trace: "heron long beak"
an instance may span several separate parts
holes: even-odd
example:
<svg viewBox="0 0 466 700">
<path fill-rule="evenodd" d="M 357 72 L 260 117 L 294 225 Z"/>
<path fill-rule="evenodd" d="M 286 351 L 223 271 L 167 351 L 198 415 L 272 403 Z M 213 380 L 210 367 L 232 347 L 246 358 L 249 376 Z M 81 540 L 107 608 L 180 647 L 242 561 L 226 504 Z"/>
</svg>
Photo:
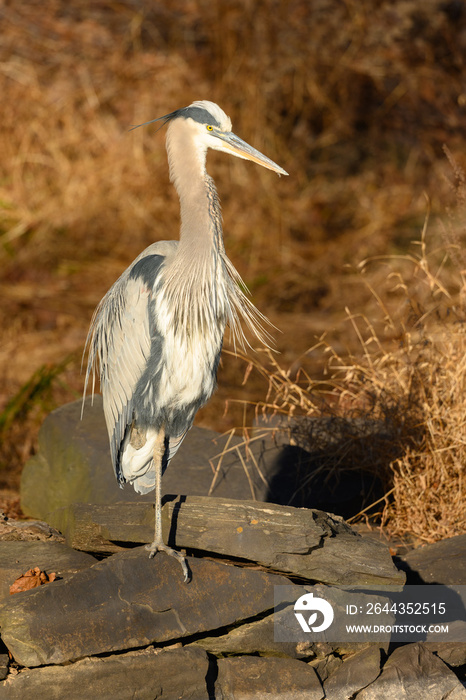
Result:
<svg viewBox="0 0 466 700">
<path fill-rule="evenodd" d="M 232 132 L 218 132 L 215 134 L 222 142 L 223 150 L 230 152 L 238 157 L 254 162 L 281 175 L 289 175 L 286 171 L 277 164 L 241 139 Z"/>
</svg>

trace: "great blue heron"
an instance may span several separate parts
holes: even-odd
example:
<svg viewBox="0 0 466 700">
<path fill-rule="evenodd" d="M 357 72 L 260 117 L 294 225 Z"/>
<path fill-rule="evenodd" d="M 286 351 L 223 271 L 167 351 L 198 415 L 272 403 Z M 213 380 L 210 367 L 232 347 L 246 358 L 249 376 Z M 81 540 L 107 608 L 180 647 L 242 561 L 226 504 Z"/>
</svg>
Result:
<svg viewBox="0 0 466 700">
<path fill-rule="evenodd" d="M 235 337 L 241 341 L 244 337 L 239 321 L 241 317 L 260 340 L 264 339 L 263 317 L 244 294 L 240 276 L 226 255 L 223 242 L 220 205 L 214 183 L 206 171 L 206 151 L 210 148 L 253 161 L 280 174 L 287 174 L 282 168 L 232 133 L 231 121 L 219 106 L 209 101 L 198 101 L 158 119 L 168 124 L 166 141 L 170 176 L 179 196 L 181 211 L 180 241 L 159 241 L 146 248 L 124 272 L 103 298 L 94 314 L 86 345 L 90 350 L 84 391 L 98 364 L 113 467 L 119 484 L 130 483 L 138 493 L 144 494 L 155 488 L 155 539 L 148 547 L 151 557 L 161 550 L 179 560 L 188 581 L 188 569 L 183 556 L 162 542 L 161 481 L 163 473 L 192 425 L 197 410 L 207 402 L 214 391 L 225 326 L 229 325 Z"/>
</svg>

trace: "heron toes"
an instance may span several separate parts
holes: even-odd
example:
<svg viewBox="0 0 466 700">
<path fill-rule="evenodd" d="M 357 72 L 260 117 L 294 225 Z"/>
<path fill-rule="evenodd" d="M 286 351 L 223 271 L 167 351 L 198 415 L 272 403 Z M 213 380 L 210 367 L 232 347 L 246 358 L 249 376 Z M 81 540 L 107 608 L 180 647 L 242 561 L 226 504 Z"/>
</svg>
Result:
<svg viewBox="0 0 466 700">
<path fill-rule="evenodd" d="M 161 542 L 154 541 L 150 544 L 146 545 L 146 548 L 149 552 L 149 558 L 153 558 L 157 552 L 161 551 L 174 558 L 179 562 L 182 568 L 184 576 L 184 582 L 189 582 L 190 578 L 190 572 L 185 557 L 181 554 L 175 550 Z"/>
</svg>

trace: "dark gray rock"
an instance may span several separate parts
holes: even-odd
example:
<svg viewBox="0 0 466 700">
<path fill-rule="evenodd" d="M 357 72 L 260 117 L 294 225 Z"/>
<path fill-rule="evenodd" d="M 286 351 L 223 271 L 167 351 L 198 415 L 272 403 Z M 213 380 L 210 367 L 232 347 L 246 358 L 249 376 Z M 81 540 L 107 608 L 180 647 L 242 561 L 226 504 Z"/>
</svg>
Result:
<svg viewBox="0 0 466 700">
<path fill-rule="evenodd" d="M 209 664 L 206 654 L 199 649 L 189 648 L 170 649 L 162 651 L 151 648 L 103 658 L 89 658 L 63 666 L 52 666 L 35 669 L 27 669 L 14 676 L 9 676 L 7 680 L 0 684 L 0 700 L 23 700 L 27 698 L 47 698 L 47 700 L 80 700 L 87 696 L 97 700 L 129 700 L 152 700 L 163 697 L 164 700 L 208 700 L 209 694 L 206 679 Z"/>
<path fill-rule="evenodd" d="M 288 581 L 282 577 L 205 560 L 190 558 L 189 563 L 192 573 L 192 582 L 184 584 L 180 564 L 162 552 L 149 559 L 145 548 L 137 548 L 111 557 L 63 581 L 57 581 L 11 597 L 0 604 L 0 624 L 3 640 L 17 662 L 25 666 L 61 663 L 87 656 L 146 646 L 151 643 L 175 640 L 231 625 L 273 608 L 274 585 L 282 585 Z"/>
<path fill-rule="evenodd" d="M 340 657 L 332 653 L 331 653 L 322 658 L 318 658 L 308 661 L 308 665 L 312 667 L 317 673 L 322 683 L 324 683 L 330 675 L 336 671 L 341 665 L 343 661 Z"/>
<path fill-rule="evenodd" d="M 64 536 L 58 531 L 45 522 L 25 520 L 23 521 L 11 519 L 0 513 L 0 541 L 40 541 L 59 542 L 64 543 Z"/>
<path fill-rule="evenodd" d="M 351 700 L 356 693 L 370 684 L 379 676 L 381 669 L 381 649 L 376 645 L 372 645 L 345 659 L 343 663 L 331 674 L 324 685 L 326 696 L 326 700 Z"/>
<path fill-rule="evenodd" d="M 39 432 L 39 446 L 37 455 L 27 462 L 23 471 L 21 485 L 21 505 L 24 514 L 48 520 L 48 513 L 71 503 L 90 500 L 96 503 L 103 503 L 121 499 L 122 493 L 116 482 L 110 460 L 107 434 L 103 414 L 101 397 L 95 397 L 93 407 L 89 398 L 85 403 L 85 408 L 82 422 L 80 401 L 61 407 L 47 416 Z M 135 491 L 129 489 L 124 499 L 136 500 Z"/>
<path fill-rule="evenodd" d="M 320 511 L 247 501 L 212 497 L 184 496 L 163 506 L 164 538 L 174 547 L 192 549 L 251 560 L 274 570 L 311 580 L 337 585 L 403 585 L 405 577 L 394 565 L 388 549 L 384 543 L 357 535 L 341 518 Z M 154 507 L 144 504 L 117 504 L 106 506 L 77 504 L 56 514 L 56 522 L 66 534 L 68 542 L 74 547 L 91 551 L 115 551 L 112 542 L 150 542 L 153 536 Z"/>
<path fill-rule="evenodd" d="M 251 698 L 262 698 L 270 700 L 323 700 L 324 694 L 320 681 L 315 671 L 304 662 L 292 659 L 266 658 L 250 656 L 224 658 L 218 661 L 218 676 L 216 684 L 216 698 L 223 700 L 245 700 Z"/>
<path fill-rule="evenodd" d="M 4 653 L 0 653 L 0 681 L 5 679 L 7 677 L 9 665 L 9 658 L 8 654 Z M 0 694 L 1 696 L 1 692 L 0 690 Z"/>
<path fill-rule="evenodd" d="M 304 577 L 310 580 L 336 585 L 354 586 L 361 585 L 393 585 L 402 586 L 405 581 L 404 573 L 400 571 L 394 566 L 388 550 L 384 544 L 368 538 L 357 536 L 348 536 L 332 537 L 323 542 L 323 547 L 315 551 L 308 558 L 307 565 L 302 568 Z"/>
<path fill-rule="evenodd" d="M 104 554 L 111 554 L 123 550 L 126 544 L 140 544 L 152 542 L 154 535 L 155 512 L 153 503 L 145 503 L 121 502 L 110 504 L 96 504 L 76 503 L 53 512 L 49 516 L 56 526 L 64 535 L 68 545 L 78 550 Z M 168 523 L 163 528 L 165 542 L 168 537 Z"/>
<path fill-rule="evenodd" d="M 416 643 L 398 647 L 390 656 L 384 666 L 381 673 L 376 680 L 356 695 L 357 700 L 408 700 L 429 698 L 427 700 L 466 700 L 466 690 L 456 676 L 438 657 L 433 654 L 421 643 Z"/>
<path fill-rule="evenodd" d="M 405 577 L 394 565 L 388 549 L 383 543 L 356 534 L 340 517 L 315 510 L 228 499 L 222 499 L 187 497 L 181 503 L 167 503 L 171 523 L 176 518 L 176 528 L 171 528 L 173 535 L 173 545 L 182 548 L 193 548 L 252 560 L 278 571 L 292 574 L 310 580 L 336 585 L 403 585 Z"/>
<path fill-rule="evenodd" d="M 466 533 L 412 550 L 400 558 L 400 566 L 407 570 L 407 584 L 435 583 L 447 585 L 466 585 Z"/>
<path fill-rule="evenodd" d="M 90 398 L 86 399 L 83 416 L 81 421 L 82 402 L 78 401 L 61 407 L 47 416 L 40 430 L 38 454 L 28 461 L 23 471 L 21 485 L 21 508 L 26 515 L 43 519 L 53 524 L 48 514 L 75 503 L 114 503 L 122 501 L 153 501 L 153 494 L 139 495 L 127 484 L 123 490 L 118 487 L 111 463 L 101 396 L 96 395 L 92 406 Z M 220 435 L 213 431 L 195 427 L 190 430 L 162 479 L 164 493 L 223 496 L 233 498 L 266 500 L 268 491 L 267 477 L 278 469 L 283 448 L 276 448 L 272 440 L 252 442 L 250 448 L 255 456 L 255 462 L 237 454 L 244 442 L 239 438 Z M 227 448 L 215 478 L 210 461 L 215 469 L 219 463 L 218 456 Z"/>
<path fill-rule="evenodd" d="M 331 643 L 296 640 L 296 628 L 291 635 L 289 641 L 277 641 L 281 637 L 277 632 L 280 626 L 294 616 L 293 605 L 275 610 L 273 614 L 267 615 L 258 620 L 242 624 L 224 634 L 212 636 L 208 635 L 197 638 L 192 644 L 198 646 L 216 656 L 222 656 L 256 654 L 262 656 L 288 657 L 307 661 L 318 672 L 320 679 L 325 680 L 330 673 L 329 669 L 334 670 L 341 661 L 340 656 L 353 654 L 372 647 L 374 643 L 366 642 L 337 642 Z M 389 647 L 388 643 L 375 645 L 387 651 Z"/>
<path fill-rule="evenodd" d="M 448 624 L 449 630 L 447 640 L 434 638 L 435 635 L 427 634 L 424 645 L 428 650 L 434 653 L 444 661 L 449 667 L 458 667 L 466 665 L 466 629 L 466 621 L 456 621 Z"/>
<path fill-rule="evenodd" d="M 206 636 L 196 640 L 193 645 L 198 646 L 216 656 L 222 656 L 256 654 L 262 656 L 288 657 L 302 659 L 315 656 L 312 643 L 298 642 L 276 642 L 274 638 L 274 625 L 279 623 L 280 614 L 285 614 L 281 611 L 249 623 L 242 624 L 222 635 Z"/>
<path fill-rule="evenodd" d="M 0 598 L 9 597 L 9 590 L 14 581 L 28 570 L 37 566 L 43 571 L 50 573 L 55 572 L 60 578 L 64 578 L 81 570 L 88 568 L 97 562 L 93 556 L 82 552 L 78 552 L 58 542 L 24 541 L 5 541 L 0 543 Z M 20 593 L 15 595 L 24 595 Z"/>
</svg>

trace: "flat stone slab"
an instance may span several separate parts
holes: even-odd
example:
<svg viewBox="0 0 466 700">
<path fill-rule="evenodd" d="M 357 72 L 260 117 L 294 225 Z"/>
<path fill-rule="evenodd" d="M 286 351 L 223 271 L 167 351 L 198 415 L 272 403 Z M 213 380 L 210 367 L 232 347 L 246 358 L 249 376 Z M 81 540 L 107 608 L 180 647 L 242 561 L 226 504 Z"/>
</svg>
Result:
<svg viewBox="0 0 466 700">
<path fill-rule="evenodd" d="M 408 583 L 412 584 L 429 583 L 436 583 L 446 585 L 466 585 L 466 533 L 412 550 L 400 558 L 401 565 L 407 570 Z"/>
<path fill-rule="evenodd" d="M 440 641 L 437 639 L 431 640 L 434 635 L 427 634 L 424 645 L 429 651 L 433 652 L 445 662 L 449 667 L 458 667 L 466 665 L 466 642 L 461 640 L 466 640 L 466 621 L 458 621 L 449 622 L 449 628 L 448 641 Z"/>
<path fill-rule="evenodd" d="M 345 659 L 330 676 L 324 685 L 326 700 L 350 700 L 363 688 L 369 685 L 379 676 L 381 668 L 381 648 L 376 645 L 372 645 Z"/>
<path fill-rule="evenodd" d="M 315 669 L 322 683 L 325 683 L 328 677 L 340 667 L 343 661 L 340 657 L 332 653 L 330 653 L 323 658 L 315 658 L 308 662 L 308 665 Z"/>
<path fill-rule="evenodd" d="M 61 578 L 65 578 L 96 563 L 95 557 L 83 552 L 76 551 L 58 542 L 24 541 L 1 541 L 0 546 L 0 598 L 10 597 L 10 587 L 16 579 L 28 570 L 37 566 L 43 571 L 50 573 L 54 572 Z"/>
<path fill-rule="evenodd" d="M 357 534 L 339 517 L 316 510 L 283 506 L 252 501 L 210 497 L 183 496 L 165 503 L 163 510 L 164 540 L 174 547 L 192 549 L 251 560 L 271 569 L 313 581 L 336 585 L 404 585 L 405 574 L 395 567 L 387 546 L 382 542 Z M 112 542 L 149 542 L 153 539 L 154 517 L 153 507 L 146 504 L 122 504 L 108 506 L 77 504 L 55 514 L 55 522 L 66 535 L 67 542 L 76 548 L 94 551 L 112 551 Z"/>
<path fill-rule="evenodd" d="M 102 554 L 111 554 L 124 550 L 126 544 L 142 544 L 151 542 L 154 537 L 155 511 L 154 504 L 144 503 L 121 502 L 112 504 L 98 504 L 76 503 L 57 510 L 50 514 L 49 518 L 64 535 L 67 544 L 74 549 L 84 551 Z M 164 527 L 164 541 L 167 541 L 167 527 Z"/>
<path fill-rule="evenodd" d="M 339 517 L 316 510 L 245 501 L 196 497 L 187 497 L 167 504 L 168 516 L 172 546 L 183 548 L 194 548 L 252 560 L 277 571 L 294 575 L 313 581 L 336 585 L 377 585 L 382 584 L 403 585 L 406 576 L 394 566 L 388 549 L 383 543 L 358 535 Z"/>
<path fill-rule="evenodd" d="M 93 655 L 143 647 L 155 642 L 166 642 L 235 624 L 273 608 L 274 585 L 289 583 L 285 577 L 189 557 L 193 581 L 184 584 L 180 564 L 164 553 L 158 553 L 154 559 L 149 559 L 146 548 L 137 548 L 113 556 L 62 581 L 57 581 L 11 597 L 0 604 L 0 624 L 3 641 L 18 663 L 31 667 L 48 664 L 57 664 Z"/>
<path fill-rule="evenodd" d="M 285 657 L 304 659 L 315 656 L 314 645 L 310 643 L 296 642 L 277 642 L 274 638 L 274 625 L 280 622 L 280 618 L 284 615 L 284 611 L 277 611 L 258 620 L 242 624 L 230 630 L 223 635 L 207 636 L 196 639 L 191 645 L 198 646 L 216 656 L 228 656 L 251 655 Z"/>
<path fill-rule="evenodd" d="M 0 541 L 39 541 L 60 542 L 64 543 L 64 536 L 58 531 L 46 523 L 41 521 L 19 520 L 11 519 L 0 513 Z"/>
<path fill-rule="evenodd" d="M 325 696 L 319 679 L 316 672 L 304 662 L 292 659 L 266 658 L 251 656 L 243 656 L 222 659 L 218 660 L 218 676 L 216 684 L 216 697 L 223 700 L 245 700 L 251 698 L 263 698 L 267 700 L 322 700 Z"/>
<path fill-rule="evenodd" d="M 415 643 L 396 648 L 386 662 L 379 677 L 356 695 L 357 700 L 411 700 L 425 698 L 429 700 L 466 700 L 466 691 L 456 675 L 445 665 L 443 661 L 433 654 L 421 643 Z"/>
<path fill-rule="evenodd" d="M 207 656 L 202 650 L 193 648 L 168 649 L 163 651 L 150 649 L 101 658 L 88 658 L 63 666 L 52 666 L 34 669 L 27 669 L 14 676 L 10 675 L 7 680 L 0 684 L 0 698 L 7 700 L 21 700 L 44 697 L 48 700 L 79 700 L 91 694 L 92 700 L 127 700 L 131 697 L 137 700 L 152 700 L 163 697 L 164 700 L 177 700 L 181 698 L 188 700 L 207 700 L 209 693 L 207 676 L 209 664 Z"/>
<path fill-rule="evenodd" d="M 3 680 L 7 677 L 9 666 L 9 658 L 8 654 L 2 654 L 4 653 L 0 654 L 0 681 Z"/>
</svg>

